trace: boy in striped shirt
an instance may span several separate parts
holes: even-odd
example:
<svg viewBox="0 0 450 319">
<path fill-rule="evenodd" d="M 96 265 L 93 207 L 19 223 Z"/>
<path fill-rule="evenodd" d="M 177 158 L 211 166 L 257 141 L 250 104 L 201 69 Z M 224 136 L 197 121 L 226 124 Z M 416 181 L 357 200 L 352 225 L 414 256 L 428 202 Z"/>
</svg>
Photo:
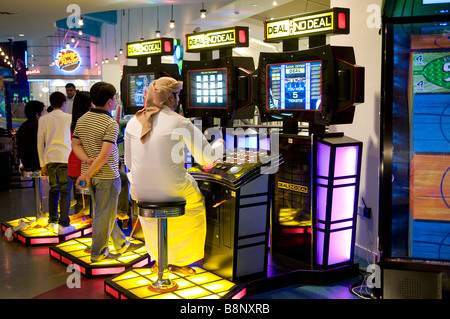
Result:
<svg viewBox="0 0 450 319">
<path fill-rule="evenodd" d="M 76 182 L 77 187 L 83 180 L 90 191 L 94 209 L 92 216 L 93 220 L 93 227 L 91 253 L 91 262 L 110 259 L 117 259 L 124 253 L 138 248 L 144 244 L 138 245 L 128 242 L 124 234 L 117 224 L 116 217 L 118 196 L 121 188 L 120 176 L 118 169 L 118 161 L 119 153 L 116 143 L 119 131 L 118 124 L 112 119 L 110 112 L 115 109 L 117 103 L 115 95 L 116 91 L 113 85 L 105 82 L 98 82 L 92 86 L 90 93 L 91 99 L 95 107 L 78 119 L 73 135 L 72 142 L 73 151 L 82 162 L 81 175 Z M 112 242 L 116 253 L 109 252 L 109 238 Z"/>
</svg>

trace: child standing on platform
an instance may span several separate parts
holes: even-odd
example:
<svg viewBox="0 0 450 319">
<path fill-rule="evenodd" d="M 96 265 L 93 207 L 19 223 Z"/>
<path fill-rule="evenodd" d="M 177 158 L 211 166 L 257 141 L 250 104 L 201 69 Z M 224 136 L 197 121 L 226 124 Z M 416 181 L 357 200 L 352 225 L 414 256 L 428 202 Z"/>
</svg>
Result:
<svg viewBox="0 0 450 319">
<path fill-rule="evenodd" d="M 66 234 L 75 230 L 74 226 L 70 225 L 70 220 L 69 215 L 71 198 L 70 194 L 72 183 L 67 175 L 68 158 L 71 151 L 70 131 L 71 115 L 64 112 L 66 98 L 64 94 L 60 92 L 55 92 L 50 95 L 50 101 L 53 111 L 41 117 L 38 126 L 38 151 L 41 171 L 44 176 L 48 176 L 49 186 L 49 198 L 48 202 L 49 210 L 49 222 L 51 230 L 60 234 Z M 58 201 L 59 203 L 59 219 L 58 216 Z"/>
</svg>

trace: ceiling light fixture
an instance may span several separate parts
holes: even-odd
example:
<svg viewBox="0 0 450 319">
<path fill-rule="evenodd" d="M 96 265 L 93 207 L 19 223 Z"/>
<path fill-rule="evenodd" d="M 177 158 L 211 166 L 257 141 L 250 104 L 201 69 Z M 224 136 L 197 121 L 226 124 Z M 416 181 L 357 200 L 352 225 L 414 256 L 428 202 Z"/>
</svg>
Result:
<svg viewBox="0 0 450 319">
<path fill-rule="evenodd" d="M 173 18 L 173 4 L 171 7 L 171 21 L 170 19 L 169 27 L 173 29 L 175 26 L 175 20 Z"/>
<path fill-rule="evenodd" d="M 83 26 L 84 25 L 84 21 L 82 16 L 81 15 L 78 21 L 78 25 L 80 26 Z"/>
<path fill-rule="evenodd" d="M 202 9 L 200 11 L 201 17 L 202 19 L 206 18 L 206 15 L 207 11 L 204 7 L 204 2 L 202 2 Z"/>
<path fill-rule="evenodd" d="M 83 32 L 81 28 L 78 30 L 78 34 L 81 35 L 83 34 Z"/>
</svg>

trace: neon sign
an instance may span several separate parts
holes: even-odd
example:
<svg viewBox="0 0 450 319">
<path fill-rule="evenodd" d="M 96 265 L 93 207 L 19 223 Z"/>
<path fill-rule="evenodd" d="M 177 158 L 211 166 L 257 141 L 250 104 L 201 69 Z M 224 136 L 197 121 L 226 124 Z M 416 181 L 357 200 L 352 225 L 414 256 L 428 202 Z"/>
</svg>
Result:
<svg viewBox="0 0 450 319">
<path fill-rule="evenodd" d="M 200 50 L 209 50 L 222 48 L 229 47 L 248 47 L 248 27 L 240 27 L 236 26 L 236 27 L 225 29 L 214 30 L 206 32 L 186 34 L 187 52 L 196 52 Z"/>
<path fill-rule="evenodd" d="M 173 55 L 174 51 L 173 50 L 173 39 L 169 38 L 161 38 L 156 40 L 148 40 L 135 42 L 127 43 L 127 58 L 135 58 L 148 57 L 154 55 Z"/>
<path fill-rule="evenodd" d="M 332 9 L 285 18 L 274 20 L 268 20 L 264 21 L 265 29 L 265 42 L 277 42 L 283 39 L 294 38 L 322 34 L 326 34 L 330 33 L 335 34 L 349 34 L 349 9 L 341 8 L 332 8 Z"/>
<path fill-rule="evenodd" d="M 64 49 L 58 53 L 57 60 L 57 64 L 60 68 L 61 69 L 67 71 L 72 71 L 76 69 L 77 69 L 81 62 L 80 56 L 79 55 L 76 51 L 69 49 Z"/>
</svg>

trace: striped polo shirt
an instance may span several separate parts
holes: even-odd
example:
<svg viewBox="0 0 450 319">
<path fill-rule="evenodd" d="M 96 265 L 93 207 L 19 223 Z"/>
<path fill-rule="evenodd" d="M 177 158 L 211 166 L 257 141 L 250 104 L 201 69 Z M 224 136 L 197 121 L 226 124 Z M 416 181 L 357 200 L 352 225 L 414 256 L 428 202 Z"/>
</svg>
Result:
<svg viewBox="0 0 450 319">
<path fill-rule="evenodd" d="M 113 144 L 112 150 L 107 160 L 101 169 L 92 178 L 105 179 L 114 179 L 120 176 L 118 169 L 118 159 L 119 155 L 118 148 L 116 143 L 119 131 L 119 125 L 114 121 L 109 112 L 97 109 L 91 109 L 91 110 L 78 119 L 75 129 L 73 133 L 73 138 L 79 139 L 87 155 L 91 158 L 95 158 L 100 154 L 103 142 L 108 142 Z M 82 161 L 81 172 L 83 175 L 87 170 L 87 165 Z"/>
</svg>

